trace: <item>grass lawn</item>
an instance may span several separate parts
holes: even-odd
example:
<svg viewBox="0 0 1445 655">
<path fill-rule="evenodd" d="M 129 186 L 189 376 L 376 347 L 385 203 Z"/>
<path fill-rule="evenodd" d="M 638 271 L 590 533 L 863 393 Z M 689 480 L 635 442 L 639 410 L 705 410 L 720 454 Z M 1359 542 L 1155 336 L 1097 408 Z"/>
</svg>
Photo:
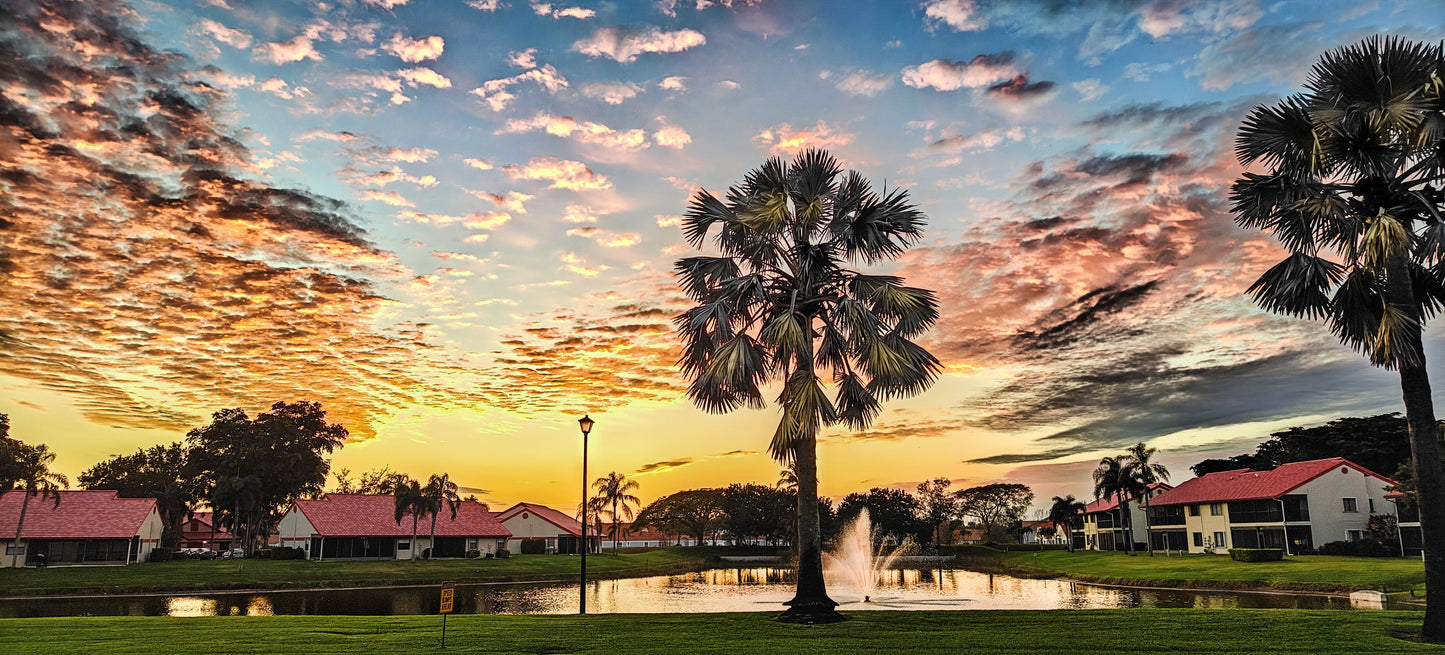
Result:
<svg viewBox="0 0 1445 655">
<path fill-rule="evenodd" d="M 888 652 L 1069 653 L 1325 653 L 1445 653 L 1445 646 L 1427 646 L 1411 641 L 1423 618 L 1420 612 L 1257 610 L 1134 610 L 900 612 L 880 611 L 854 612 L 852 621 L 828 626 L 796 626 L 777 623 L 771 614 L 537 616 L 455 616 L 448 619 L 447 652 L 546 653 L 858 653 Z M 280 617 L 142 618 L 125 617 L 20 619 L 0 619 L 0 641 L 9 655 L 68 653 L 155 653 L 159 648 L 169 652 L 264 653 L 289 652 L 328 653 L 433 651 L 439 643 L 441 620 L 439 616 L 407 617 Z"/>
<path fill-rule="evenodd" d="M 436 584 L 446 580 L 476 582 L 575 580 L 579 569 L 579 557 L 561 555 L 517 555 L 505 560 L 372 561 L 340 560 L 322 561 L 252 559 L 203 561 L 193 560 L 113 566 L 0 569 L 0 596 L 17 596 L 237 589 L 266 589 L 421 584 Z M 715 551 L 710 548 L 670 548 L 643 552 L 593 555 L 588 557 L 588 576 L 597 579 L 656 575 L 705 569 Z"/>
<path fill-rule="evenodd" d="M 1075 551 L 1004 552 L 982 547 L 959 548 L 959 565 L 978 568 L 996 567 L 1002 571 L 1034 576 L 1061 576 L 1084 581 L 1147 586 L 1286 589 L 1322 591 L 1347 591 L 1365 589 L 1424 594 L 1424 564 L 1417 559 L 1340 557 L 1332 556 L 1295 556 L 1276 562 L 1237 562 L 1224 555 L 1129 555 L 1119 552 Z"/>
</svg>

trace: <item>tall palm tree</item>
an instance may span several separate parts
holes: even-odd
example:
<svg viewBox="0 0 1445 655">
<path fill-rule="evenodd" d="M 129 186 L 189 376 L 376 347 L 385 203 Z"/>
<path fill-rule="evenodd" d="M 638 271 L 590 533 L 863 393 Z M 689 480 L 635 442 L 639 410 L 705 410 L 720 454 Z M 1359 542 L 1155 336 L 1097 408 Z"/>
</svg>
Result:
<svg viewBox="0 0 1445 655">
<path fill-rule="evenodd" d="M 1148 509 L 1150 496 L 1150 487 L 1159 482 L 1168 482 L 1170 475 L 1168 469 L 1163 464 L 1151 461 L 1158 450 L 1141 442 L 1127 450 L 1127 475 L 1135 481 L 1137 488 L 1142 490 L 1141 495 L 1136 497 L 1142 503 L 1146 525 L 1146 542 L 1148 554 L 1151 558 L 1153 553 L 1152 540 L 1152 524 Z"/>
<path fill-rule="evenodd" d="M 629 493 L 638 489 L 640 484 L 619 473 L 613 472 L 593 482 L 593 487 L 597 493 L 597 497 L 603 499 L 605 505 L 610 505 L 611 529 L 611 536 L 614 543 L 614 555 L 617 551 L 619 523 L 622 517 L 631 522 L 635 515 L 635 508 L 640 507 L 640 498 Z"/>
<path fill-rule="evenodd" d="M 50 471 L 49 467 L 55 459 L 55 454 L 49 451 L 47 445 L 42 444 L 32 447 L 21 444 L 14 454 L 12 474 L 15 478 L 11 484 L 18 488 L 22 495 L 21 507 L 17 521 L 15 535 L 12 545 L 12 567 L 19 566 L 19 556 L 23 527 L 31 497 L 39 497 L 40 500 L 53 499 L 55 508 L 59 506 L 61 499 L 60 491 L 62 487 L 68 489 L 69 483 L 67 476 Z"/>
<path fill-rule="evenodd" d="M 1114 497 L 1117 501 L 1116 516 L 1117 514 L 1116 527 L 1122 531 L 1125 551 L 1132 554 L 1133 545 L 1132 538 L 1131 517 L 1128 509 L 1126 497 L 1131 488 L 1124 458 L 1118 457 L 1104 457 L 1092 474 L 1094 483 L 1094 494 L 1096 499 Z M 1114 548 L 1119 550 L 1119 545 L 1116 541 Z"/>
<path fill-rule="evenodd" d="M 399 526 L 405 516 L 410 515 L 413 520 L 410 554 L 410 559 L 417 560 L 417 538 L 419 517 L 432 511 L 430 501 L 425 490 L 418 481 L 408 478 L 398 482 L 394 487 L 393 493 L 394 497 L 395 520 Z"/>
<path fill-rule="evenodd" d="M 1056 529 L 1062 529 L 1065 535 L 1068 551 L 1073 553 L 1072 529 L 1073 521 L 1085 510 L 1085 504 L 1077 500 L 1071 494 L 1064 497 L 1054 496 L 1052 500 L 1052 504 L 1048 512 L 1048 520 L 1053 523 Z"/>
<path fill-rule="evenodd" d="M 1445 642 L 1445 461 L 1442 457 L 1421 337 L 1424 323 L 1445 306 L 1445 191 L 1440 182 L 1445 179 L 1445 47 L 1375 36 L 1360 43 L 1328 51 L 1312 68 L 1303 91 L 1272 106 L 1257 106 L 1241 124 L 1235 150 L 1241 164 L 1264 172 L 1247 172 L 1232 185 L 1232 210 L 1239 226 L 1268 231 L 1291 253 L 1248 288 L 1258 304 L 1271 311 L 1307 319 L 1323 319 L 1342 342 L 1368 357 L 1373 365 L 1398 371 L 1409 431 L 1424 543 L 1427 592 L 1424 639 Z"/>
<path fill-rule="evenodd" d="M 458 496 L 459 487 L 449 479 L 449 474 L 444 473 L 440 475 L 431 475 L 427 484 L 423 489 L 423 493 L 428 501 L 428 507 L 431 512 L 431 524 L 427 559 L 430 560 L 436 549 L 436 541 L 435 537 L 437 517 L 438 513 L 443 510 L 449 510 L 451 519 L 455 521 L 462 499 Z"/>
<path fill-rule="evenodd" d="M 798 481 L 797 476 L 791 467 L 786 467 L 780 470 L 778 479 L 774 486 L 777 489 L 791 493 L 796 493 L 798 488 Z"/>
<path fill-rule="evenodd" d="M 826 151 L 808 150 L 789 162 L 773 157 L 729 189 L 724 200 L 703 189 L 692 197 L 682 225 L 687 243 L 700 250 L 716 227 L 713 243 L 721 255 L 680 258 L 675 267 L 681 286 L 697 305 L 674 319 L 685 346 L 679 366 L 691 381 L 688 392 L 694 403 L 710 413 L 725 413 L 741 407 L 764 408 L 762 385 L 781 381 L 781 419 L 770 443 L 769 454 L 795 470 L 798 480 L 799 571 L 796 594 L 780 620 L 803 623 L 843 621 L 826 592 L 822 570 L 817 488 L 816 437 L 822 428 L 841 423 L 858 431 L 870 425 L 886 399 L 915 395 L 930 386 L 942 368 L 937 359 L 913 341 L 937 321 L 937 300 L 932 291 L 904 286 L 900 277 L 864 274 L 847 266 L 893 260 L 921 237 L 925 217 L 901 188 L 877 193 L 860 173 L 848 172 Z M 831 381 L 837 394 L 830 399 L 823 386 Z"/>
</svg>

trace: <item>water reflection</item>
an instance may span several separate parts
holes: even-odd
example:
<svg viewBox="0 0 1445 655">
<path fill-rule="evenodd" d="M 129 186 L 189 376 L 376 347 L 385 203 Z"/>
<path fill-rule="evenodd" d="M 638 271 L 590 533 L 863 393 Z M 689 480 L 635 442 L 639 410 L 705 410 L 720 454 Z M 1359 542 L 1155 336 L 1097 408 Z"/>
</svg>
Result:
<svg viewBox="0 0 1445 655">
<path fill-rule="evenodd" d="M 1220 609 L 1243 608 L 1349 609 L 1347 598 L 1216 591 L 1161 590 L 1103 587 L 1058 580 L 1031 580 L 952 569 L 896 569 L 883 574 L 869 602 L 863 602 L 863 594 L 839 580 L 828 578 L 829 594 L 847 610 L 962 609 L 1106 609 L 1139 607 Z M 440 606 L 437 586 L 399 588 L 78 598 L 0 601 L 0 618 L 55 616 L 125 616 L 392 615 L 435 614 Z M 588 611 L 598 613 L 685 613 L 755 611 L 780 611 L 793 594 L 794 572 L 790 569 L 762 567 L 717 569 L 679 575 L 588 582 Z M 457 585 L 455 612 L 478 614 L 569 614 L 577 611 L 578 593 L 575 584 Z"/>
</svg>

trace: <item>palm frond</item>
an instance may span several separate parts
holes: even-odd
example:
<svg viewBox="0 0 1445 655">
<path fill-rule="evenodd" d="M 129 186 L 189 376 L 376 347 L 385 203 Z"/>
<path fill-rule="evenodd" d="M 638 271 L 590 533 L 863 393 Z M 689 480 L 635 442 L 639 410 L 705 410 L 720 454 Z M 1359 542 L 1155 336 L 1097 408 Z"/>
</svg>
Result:
<svg viewBox="0 0 1445 655">
<path fill-rule="evenodd" d="M 773 365 L 788 369 L 792 361 L 801 355 L 812 358 L 808 352 L 812 335 L 806 334 L 803 324 L 795 313 L 785 307 L 766 322 L 759 335 L 762 342 L 773 354 Z"/>
<path fill-rule="evenodd" d="M 721 285 L 723 280 L 739 277 L 739 267 L 734 257 L 716 257 L 698 256 L 682 258 L 675 263 L 674 270 L 685 293 L 695 300 L 701 301 L 707 299 L 713 291 Z"/>
<path fill-rule="evenodd" d="M 795 449 L 801 442 L 815 438 L 818 431 L 822 426 L 837 422 L 837 412 L 815 376 L 809 371 L 796 371 L 788 379 L 778 400 L 783 414 L 769 449 L 774 458 L 783 461 L 791 461 Z"/>
<path fill-rule="evenodd" d="M 1236 139 L 1236 154 L 1240 164 L 1246 166 L 1258 162 L 1295 178 L 1318 174 L 1322 159 L 1322 148 L 1302 96 L 1293 96 L 1274 106 L 1258 106 L 1244 120 Z"/>
<path fill-rule="evenodd" d="M 1259 305 L 1270 311 L 1300 317 L 1316 319 L 1329 315 L 1332 307 L 1327 291 L 1343 279 L 1344 269 L 1338 265 L 1322 258 L 1296 252 L 1267 271 L 1247 289 L 1246 293 L 1252 294 Z"/>
<path fill-rule="evenodd" d="M 930 386 L 942 369 L 941 363 L 932 355 L 920 346 L 898 335 L 891 335 L 871 340 L 862 345 L 860 360 L 865 372 L 870 376 L 869 391 L 886 399 L 915 395 Z"/>
<path fill-rule="evenodd" d="M 867 387 L 856 374 L 845 374 L 839 381 L 837 396 L 837 404 L 839 419 L 848 427 L 855 430 L 862 430 L 870 426 L 881 410 L 881 402 Z"/>
<path fill-rule="evenodd" d="M 1380 271 L 1389 263 L 1407 254 L 1411 244 L 1411 235 L 1401 221 L 1386 213 L 1382 208 L 1380 213 L 1370 219 L 1363 236 L 1362 247 L 1365 265 L 1373 270 Z"/>
<path fill-rule="evenodd" d="M 1379 279 L 1366 269 L 1354 269 L 1343 281 L 1335 291 L 1330 302 L 1329 326 L 1343 344 L 1362 354 L 1370 355 L 1384 305 L 1384 300 L 1379 287 Z"/>
<path fill-rule="evenodd" d="M 686 242 L 695 249 L 702 247 L 711 228 L 715 223 L 722 222 L 725 226 L 738 220 L 734 211 L 708 191 L 700 190 L 691 197 L 688 209 L 682 220 L 682 228 Z"/>
</svg>

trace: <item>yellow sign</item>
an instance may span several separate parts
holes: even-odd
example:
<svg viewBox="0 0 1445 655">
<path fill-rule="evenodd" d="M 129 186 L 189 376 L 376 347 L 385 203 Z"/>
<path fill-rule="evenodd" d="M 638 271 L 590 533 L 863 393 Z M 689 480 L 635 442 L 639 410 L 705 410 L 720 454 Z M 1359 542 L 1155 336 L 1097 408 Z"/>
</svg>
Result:
<svg viewBox="0 0 1445 655">
<path fill-rule="evenodd" d="M 449 584 L 441 589 L 440 604 L 440 613 L 446 614 L 453 612 L 454 602 L 454 590 Z"/>
</svg>

